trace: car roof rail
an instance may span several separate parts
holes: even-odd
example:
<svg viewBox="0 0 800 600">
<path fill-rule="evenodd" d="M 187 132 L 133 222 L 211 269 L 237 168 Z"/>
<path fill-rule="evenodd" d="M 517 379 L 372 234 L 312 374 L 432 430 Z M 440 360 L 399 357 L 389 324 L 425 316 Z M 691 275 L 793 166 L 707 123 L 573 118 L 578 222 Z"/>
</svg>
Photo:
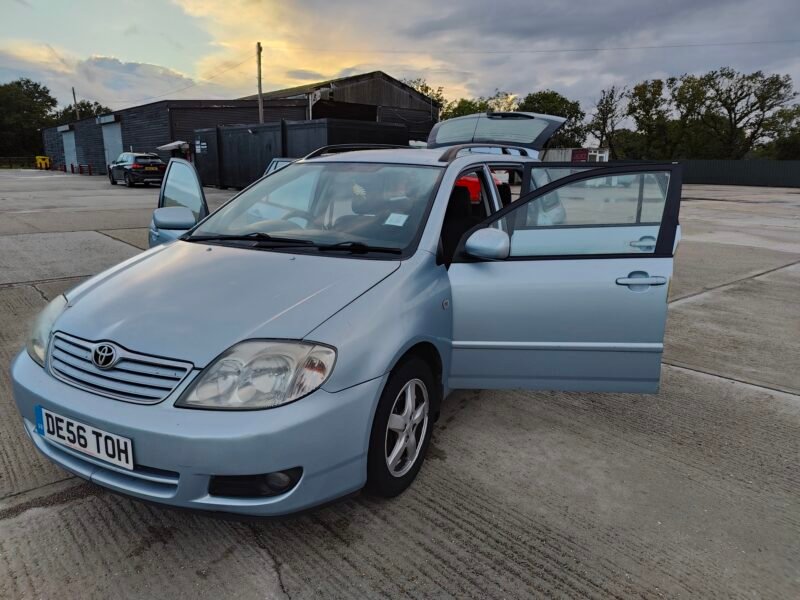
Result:
<svg viewBox="0 0 800 600">
<path fill-rule="evenodd" d="M 315 150 L 303 157 L 303 160 L 314 158 L 327 154 L 333 154 L 353 151 L 366 150 L 393 149 L 407 149 L 411 148 L 410 146 L 372 143 L 354 143 L 350 144 L 340 144 L 323 146 Z"/>
<path fill-rule="evenodd" d="M 530 157 L 531 155 L 528 148 L 517 146 L 504 144 L 490 143 L 492 142 L 483 143 L 475 142 L 456 145 L 447 148 L 443 154 L 439 157 L 439 161 L 448 163 L 453 161 L 461 151 L 473 148 L 497 148 L 501 150 L 502 154 L 506 155 L 510 154 L 509 150 L 516 150 L 523 156 Z"/>
</svg>

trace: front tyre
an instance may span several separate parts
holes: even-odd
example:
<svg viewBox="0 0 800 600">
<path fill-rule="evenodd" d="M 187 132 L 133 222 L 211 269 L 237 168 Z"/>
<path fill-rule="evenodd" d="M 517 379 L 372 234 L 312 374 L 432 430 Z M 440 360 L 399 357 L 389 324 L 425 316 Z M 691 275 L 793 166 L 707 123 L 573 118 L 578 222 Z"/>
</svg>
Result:
<svg viewBox="0 0 800 600">
<path fill-rule="evenodd" d="M 397 366 L 390 376 L 380 398 L 373 423 L 368 452 L 367 490 L 373 494 L 385 497 L 393 497 L 403 492 L 414 480 L 422 465 L 429 445 L 434 416 L 438 410 L 439 392 L 430 366 L 419 357 L 411 357 Z"/>
</svg>

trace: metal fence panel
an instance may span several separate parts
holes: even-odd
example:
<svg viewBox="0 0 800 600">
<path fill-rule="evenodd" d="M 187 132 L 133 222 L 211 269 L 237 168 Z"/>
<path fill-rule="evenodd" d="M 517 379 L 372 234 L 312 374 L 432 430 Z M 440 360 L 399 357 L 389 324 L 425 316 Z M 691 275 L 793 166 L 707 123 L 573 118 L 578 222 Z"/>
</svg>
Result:
<svg viewBox="0 0 800 600">
<path fill-rule="evenodd" d="M 684 167 L 683 183 L 783 187 L 800 187 L 800 161 L 790 160 L 781 161 L 771 160 L 681 160 L 680 162 Z"/>
</svg>

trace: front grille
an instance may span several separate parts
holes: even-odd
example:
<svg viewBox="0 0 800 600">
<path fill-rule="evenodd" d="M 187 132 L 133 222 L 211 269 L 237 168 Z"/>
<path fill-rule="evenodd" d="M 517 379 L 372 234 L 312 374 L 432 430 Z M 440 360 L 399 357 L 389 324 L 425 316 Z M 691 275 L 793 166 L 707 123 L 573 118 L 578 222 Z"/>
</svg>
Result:
<svg viewBox="0 0 800 600">
<path fill-rule="evenodd" d="M 101 369 L 94 365 L 92 358 L 93 349 L 101 342 L 90 342 L 61 333 L 56 333 L 51 342 L 48 361 L 51 375 L 73 386 L 116 399 L 141 403 L 156 403 L 166 398 L 183 380 L 192 368 L 190 363 L 165 359 L 132 352 L 115 345 L 118 355 L 117 361 L 111 368 Z"/>
</svg>

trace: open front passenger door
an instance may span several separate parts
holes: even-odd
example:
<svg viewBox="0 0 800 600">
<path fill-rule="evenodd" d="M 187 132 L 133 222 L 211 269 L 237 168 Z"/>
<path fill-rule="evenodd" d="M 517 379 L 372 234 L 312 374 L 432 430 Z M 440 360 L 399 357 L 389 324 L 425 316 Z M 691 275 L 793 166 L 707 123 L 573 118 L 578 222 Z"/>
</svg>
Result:
<svg viewBox="0 0 800 600">
<path fill-rule="evenodd" d="M 667 306 L 668 286 L 672 273 L 681 189 L 680 168 L 674 163 L 593 168 L 554 179 L 506 206 L 463 237 L 449 269 L 453 312 L 453 350 L 449 383 L 450 388 L 518 388 L 551 390 L 655 392 L 658 388 Z M 495 229 L 492 239 L 507 239 L 502 257 L 484 259 L 467 253 L 469 235 L 483 228 Z M 527 166 L 526 181 L 542 181 L 548 162 Z"/>
<path fill-rule="evenodd" d="M 149 230 L 149 247 L 177 239 L 210 213 L 208 208 L 201 183 L 193 165 L 184 159 L 172 158 L 167 167 L 159 193 L 158 208 L 154 213 Z"/>
</svg>

